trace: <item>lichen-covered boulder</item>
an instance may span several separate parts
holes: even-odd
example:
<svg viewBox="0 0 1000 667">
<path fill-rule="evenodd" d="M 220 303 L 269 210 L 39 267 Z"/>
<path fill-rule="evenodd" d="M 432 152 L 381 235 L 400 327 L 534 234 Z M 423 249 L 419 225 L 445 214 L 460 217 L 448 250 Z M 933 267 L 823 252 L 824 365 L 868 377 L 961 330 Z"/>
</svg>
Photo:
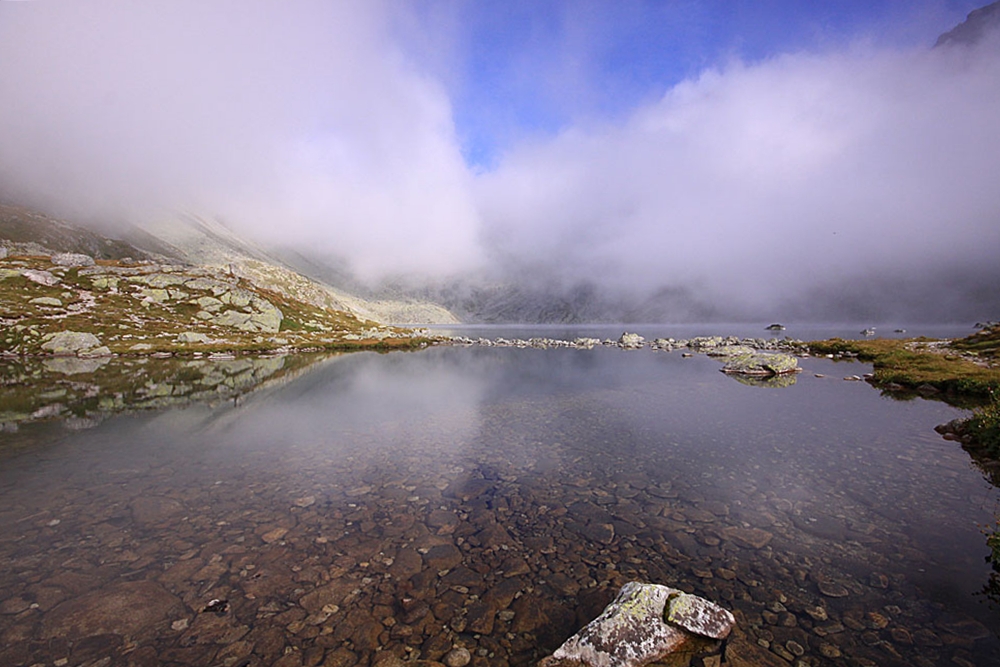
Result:
<svg viewBox="0 0 1000 667">
<path fill-rule="evenodd" d="M 694 634 L 715 639 L 725 639 L 729 634 L 735 622 L 734 618 L 730 612 L 700 597 L 684 593 L 670 597 L 666 618 L 668 622 L 683 628 Z"/>
<path fill-rule="evenodd" d="M 776 353 L 765 353 L 752 351 L 748 353 L 740 353 L 728 356 L 726 363 L 722 371 L 726 373 L 765 376 L 795 373 L 800 371 L 796 357 L 788 354 Z"/>
<path fill-rule="evenodd" d="M 540 663 L 540 667 L 642 667 L 663 659 L 696 637 L 723 639 L 728 636 L 736 621 L 731 613 L 708 601 L 666 586 L 631 582 L 623 587 L 616 598 L 597 618 L 571 637 L 550 656 Z"/>
<path fill-rule="evenodd" d="M 43 338 L 42 349 L 56 356 L 70 356 L 74 355 L 85 356 L 102 356 L 111 352 L 107 348 L 102 346 L 100 339 L 94 334 L 87 332 L 63 331 L 56 333 L 48 334 Z"/>
</svg>

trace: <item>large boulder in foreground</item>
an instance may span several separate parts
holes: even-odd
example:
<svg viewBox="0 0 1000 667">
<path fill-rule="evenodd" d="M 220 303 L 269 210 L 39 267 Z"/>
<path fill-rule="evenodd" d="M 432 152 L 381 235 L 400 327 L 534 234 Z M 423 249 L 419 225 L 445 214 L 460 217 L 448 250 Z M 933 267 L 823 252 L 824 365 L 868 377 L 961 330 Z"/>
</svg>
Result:
<svg viewBox="0 0 1000 667">
<path fill-rule="evenodd" d="M 662 585 L 631 582 L 623 587 L 614 601 L 594 620 L 570 638 L 551 655 L 540 663 L 539 667 L 642 667 L 662 660 L 680 651 L 692 651 L 692 644 L 712 645 L 709 640 L 726 639 L 736 622 L 730 612 L 702 598 Z"/>
<path fill-rule="evenodd" d="M 800 372 L 797 357 L 788 354 L 776 353 L 766 353 L 754 351 L 741 352 L 727 356 L 725 365 L 722 370 L 725 373 L 758 376 L 773 376 Z"/>
</svg>

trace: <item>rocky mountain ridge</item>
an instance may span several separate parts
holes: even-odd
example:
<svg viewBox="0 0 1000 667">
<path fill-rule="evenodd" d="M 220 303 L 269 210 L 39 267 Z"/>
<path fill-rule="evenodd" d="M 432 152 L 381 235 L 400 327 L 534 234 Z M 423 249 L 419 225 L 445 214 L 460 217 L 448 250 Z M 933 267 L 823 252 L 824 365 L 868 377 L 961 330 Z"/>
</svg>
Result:
<svg viewBox="0 0 1000 667">
<path fill-rule="evenodd" d="M 413 297 L 366 299 L 329 285 L 320 278 L 303 274 L 269 252 L 235 233 L 215 218 L 190 214 L 171 214 L 145 220 L 116 231 L 119 238 L 112 238 L 25 207 L 0 204 L 0 247 L 6 248 L 9 254 L 50 255 L 57 253 L 81 253 L 99 260 L 149 261 L 166 265 L 203 267 L 217 270 L 319 308 L 349 312 L 359 318 L 389 324 L 456 323 L 457 319 L 447 309 Z"/>
</svg>

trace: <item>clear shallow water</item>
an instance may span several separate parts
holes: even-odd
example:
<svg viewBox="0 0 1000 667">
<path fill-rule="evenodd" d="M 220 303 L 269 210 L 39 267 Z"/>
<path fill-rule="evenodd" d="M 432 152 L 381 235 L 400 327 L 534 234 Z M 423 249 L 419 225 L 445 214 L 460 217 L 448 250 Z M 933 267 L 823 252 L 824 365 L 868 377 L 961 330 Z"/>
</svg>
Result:
<svg viewBox="0 0 1000 667">
<path fill-rule="evenodd" d="M 735 611 L 741 627 L 730 645 L 741 656 L 804 659 L 806 664 L 907 665 L 996 664 L 1000 657 L 998 612 L 978 593 L 987 582 L 986 545 L 978 526 L 990 523 L 1000 498 L 959 447 L 931 430 L 962 412 L 938 402 L 884 399 L 867 384 L 840 380 L 866 367 L 807 358 L 795 385 L 783 388 L 749 387 L 719 372 L 717 360 L 650 351 L 525 349 L 434 348 L 418 353 L 347 355 L 322 362 L 291 380 L 232 401 L 115 417 L 78 433 L 47 423 L 0 435 L 11 454 L 0 460 L 0 664 L 82 664 L 108 656 L 113 664 L 371 664 L 379 654 L 438 659 L 455 644 L 469 648 L 479 665 L 530 665 L 598 612 L 622 583 L 635 579 L 669 584 L 704 595 Z"/>
</svg>

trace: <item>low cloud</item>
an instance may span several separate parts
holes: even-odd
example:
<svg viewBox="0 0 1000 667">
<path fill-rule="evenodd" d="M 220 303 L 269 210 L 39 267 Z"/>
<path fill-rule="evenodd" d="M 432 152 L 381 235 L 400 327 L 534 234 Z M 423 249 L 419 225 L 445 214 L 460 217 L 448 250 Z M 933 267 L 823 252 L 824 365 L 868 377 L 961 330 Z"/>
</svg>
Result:
<svg viewBox="0 0 1000 667">
<path fill-rule="evenodd" d="M 395 44 L 386 3 L 374 1 L 340 3 L 220 0 L 122 4 L 105 0 L 0 4 L 0 180 L 7 198 L 25 199 L 69 215 L 107 221 L 156 217 L 177 210 L 213 215 L 262 238 L 349 259 L 353 270 L 370 277 L 398 271 L 435 273 L 469 267 L 476 259 L 476 214 L 467 173 L 452 126 L 450 103 L 442 87 L 410 66 Z"/>
<path fill-rule="evenodd" d="M 476 184 L 493 258 L 522 272 L 527 264 L 561 283 L 594 283 L 613 292 L 650 295 L 663 287 L 684 286 L 725 315 L 773 312 L 808 293 L 819 294 L 837 285 L 848 291 L 871 280 L 889 280 L 902 289 L 913 280 L 923 284 L 962 268 L 994 280 L 1000 249 L 1000 194 L 995 181 L 1000 169 L 1000 124 L 995 123 L 1000 94 L 1000 51 L 993 42 L 975 49 L 963 47 L 901 52 L 864 48 L 829 54 L 787 54 L 752 66 L 735 62 L 682 83 L 617 125 L 572 127 L 552 140 L 518 146 L 504 157 L 499 168 Z M 936 297 L 982 299 L 957 282 L 923 294 L 928 317 Z M 864 288 L 858 298 L 872 294 L 891 312 L 892 291 Z"/>
<path fill-rule="evenodd" d="M 461 156 L 447 74 L 433 76 L 435 47 L 405 4 L 376 0 L 354 2 L 198 0 L 124 5 L 108 0 L 0 3 L 0 197 L 32 203 L 76 219 L 109 222 L 161 217 L 166 210 L 212 215 L 259 239 L 346 261 L 351 271 L 367 280 L 404 275 L 507 281 L 540 303 L 559 291 L 598 317 L 608 299 L 666 299 L 694 317 L 790 312 L 813 318 L 849 313 L 888 313 L 896 303 L 933 318 L 933 303 L 949 302 L 949 318 L 1000 307 L 994 290 L 976 289 L 976 281 L 997 285 L 1000 250 L 1000 123 L 1000 49 L 995 38 L 980 45 L 906 50 L 859 46 L 822 53 L 792 53 L 749 64 L 738 60 L 704 71 L 610 121 L 570 121 L 557 135 L 511 138 L 490 172 L 471 170 Z M 444 41 L 437 56 L 464 57 L 460 40 Z"/>
</svg>

